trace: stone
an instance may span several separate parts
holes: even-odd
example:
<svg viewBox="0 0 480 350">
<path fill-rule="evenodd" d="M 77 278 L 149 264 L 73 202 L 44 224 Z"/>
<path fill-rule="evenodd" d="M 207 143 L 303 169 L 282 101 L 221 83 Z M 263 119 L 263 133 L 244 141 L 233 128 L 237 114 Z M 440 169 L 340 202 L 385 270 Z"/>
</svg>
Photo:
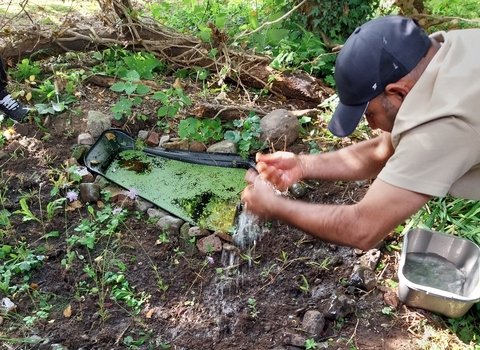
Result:
<svg viewBox="0 0 480 350">
<path fill-rule="evenodd" d="M 84 157 L 84 156 L 88 150 L 88 146 L 86 145 L 75 145 L 71 147 L 72 152 L 71 157 L 74 158 L 78 161 L 82 160 Z"/>
<path fill-rule="evenodd" d="M 87 133 L 82 133 L 78 135 L 77 139 L 77 143 L 80 145 L 93 145 L 95 142 L 95 140 L 91 134 Z"/>
<path fill-rule="evenodd" d="M 237 149 L 235 144 L 232 141 L 228 140 L 224 140 L 210 146 L 207 148 L 207 152 L 216 153 L 237 153 Z"/>
<path fill-rule="evenodd" d="M 323 314 L 326 318 L 336 320 L 343 318 L 355 311 L 356 302 L 352 299 L 343 294 L 339 293 L 334 293 L 329 299 L 325 307 L 324 306 Z"/>
<path fill-rule="evenodd" d="M 390 289 L 388 289 L 384 292 L 383 297 L 383 299 L 386 305 L 389 306 L 396 308 L 398 307 L 399 303 L 399 299 L 396 292 Z"/>
<path fill-rule="evenodd" d="M 232 243 L 233 241 L 233 237 L 231 235 L 218 231 L 216 231 L 213 233 L 223 240 L 229 243 Z"/>
<path fill-rule="evenodd" d="M 173 149 L 188 150 L 188 140 L 177 140 L 179 141 L 166 142 L 163 144 L 162 145 L 163 148 L 169 149 Z"/>
<path fill-rule="evenodd" d="M 191 238 L 194 237 L 204 237 L 209 235 L 210 233 L 208 230 L 197 226 L 195 226 L 190 228 L 188 234 Z"/>
<path fill-rule="evenodd" d="M 191 151 L 198 152 L 202 152 L 206 151 L 207 148 L 204 143 L 198 142 L 200 141 L 194 141 L 190 144 L 189 149 Z"/>
<path fill-rule="evenodd" d="M 372 270 L 375 270 L 381 257 L 381 253 L 380 250 L 376 249 L 372 249 L 368 251 L 365 254 L 359 258 L 359 261 L 360 265 L 368 268 Z"/>
<path fill-rule="evenodd" d="M 147 209 L 147 214 L 149 218 L 160 218 L 168 215 L 170 214 L 165 211 L 161 210 L 157 208 L 151 208 Z"/>
<path fill-rule="evenodd" d="M 316 310 L 310 310 L 306 311 L 302 321 L 302 327 L 309 335 L 313 336 L 317 336 L 321 334 L 325 325 L 325 319 L 324 315 L 320 312 Z"/>
<path fill-rule="evenodd" d="M 293 143 L 298 137 L 300 130 L 300 124 L 296 116 L 292 113 L 284 109 L 278 109 L 269 113 L 262 118 L 260 122 L 260 126 L 262 130 L 260 137 L 260 140 L 267 143 L 277 149 L 283 149 L 293 144 Z"/>
<path fill-rule="evenodd" d="M 218 252 L 222 251 L 222 244 L 221 240 L 215 235 L 213 234 L 206 237 L 202 238 L 197 241 L 197 248 L 201 254 L 206 255 L 211 253 Z"/>
<path fill-rule="evenodd" d="M 94 183 L 99 186 L 99 187 L 101 190 L 105 188 L 109 185 L 109 180 L 108 180 L 104 177 L 101 175 L 97 175 L 95 178 Z"/>
<path fill-rule="evenodd" d="M 170 140 L 170 136 L 168 135 L 163 135 L 160 137 L 159 146 L 163 146 L 162 145 Z"/>
<path fill-rule="evenodd" d="M 158 146 L 159 142 L 159 136 L 155 131 L 154 133 L 153 131 L 149 133 L 147 138 L 145 141 L 145 143 L 149 146 L 154 147 Z"/>
<path fill-rule="evenodd" d="M 291 345 L 299 347 L 303 347 L 304 346 L 307 339 L 306 337 L 289 331 L 286 331 L 283 335 L 283 343 L 286 345 Z"/>
<path fill-rule="evenodd" d="M 94 138 L 98 138 L 104 131 L 108 130 L 111 126 L 111 117 L 99 111 L 94 111 L 92 110 L 88 112 L 87 121 L 87 128 L 89 132 Z"/>
<path fill-rule="evenodd" d="M 142 140 L 146 140 L 148 136 L 149 132 L 145 130 L 140 130 L 137 135 L 138 138 Z"/>
<path fill-rule="evenodd" d="M 100 198 L 100 190 L 99 186 L 93 183 L 81 183 L 79 186 L 81 200 L 86 203 L 96 203 Z"/>
<path fill-rule="evenodd" d="M 80 166 L 73 172 L 77 175 L 80 176 L 82 180 L 81 181 L 85 183 L 90 183 L 94 181 L 94 177 L 88 170 L 85 166 Z"/>
<path fill-rule="evenodd" d="M 9 158 L 9 154 L 3 151 L 0 151 L 0 160 L 4 160 Z"/>
<path fill-rule="evenodd" d="M 348 282 L 348 285 L 364 290 L 368 292 L 375 288 L 377 283 L 376 275 L 374 271 L 364 266 L 359 266 L 352 274 Z"/>
<path fill-rule="evenodd" d="M 141 199 L 137 197 L 134 203 L 135 210 L 136 210 L 141 213 L 143 213 L 147 212 L 148 209 L 153 207 L 154 205 L 154 204 L 148 201 Z"/>
<path fill-rule="evenodd" d="M 305 187 L 301 184 L 297 182 L 296 182 L 288 189 L 289 193 L 294 197 L 298 199 L 304 197 L 306 192 L 306 191 Z"/>
<path fill-rule="evenodd" d="M 178 235 L 180 231 L 180 227 L 183 225 L 184 221 L 181 219 L 169 215 L 161 217 L 156 224 L 160 229 L 163 232 L 167 231 L 171 234 L 175 234 Z"/>
</svg>

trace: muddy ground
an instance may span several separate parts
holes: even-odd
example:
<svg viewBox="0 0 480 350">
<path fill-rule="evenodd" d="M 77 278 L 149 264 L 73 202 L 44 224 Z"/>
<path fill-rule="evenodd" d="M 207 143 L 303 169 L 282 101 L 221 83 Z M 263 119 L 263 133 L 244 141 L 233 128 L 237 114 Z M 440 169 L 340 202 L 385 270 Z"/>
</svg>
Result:
<svg viewBox="0 0 480 350">
<path fill-rule="evenodd" d="M 91 250 L 78 243 L 71 248 L 66 239 L 75 234 L 82 221 L 91 217 L 84 202 L 80 208 L 65 211 L 61 209 L 50 222 L 22 221 L 23 215 L 12 215 L 10 228 L 0 227 L 2 245 L 20 246 L 45 256 L 42 264 L 30 272 L 29 289 L 5 295 L 17 305 L 16 309 L 3 317 L 0 334 L 5 349 L 50 349 L 53 344 L 60 344 L 66 349 L 162 349 L 302 349 L 289 345 L 292 333 L 316 340 L 318 348 L 345 349 L 407 349 L 430 348 L 434 332 L 426 333 L 427 328 L 449 333 L 442 318 L 422 310 L 409 308 L 400 303 L 396 307 L 390 294 L 394 291 L 400 252 L 387 246 L 398 246 L 402 239 L 393 235 L 378 247 L 382 258 L 376 270 L 377 286 L 369 292 L 349 287 L 347 282 L 362 253 L 316 240 L 295 228 L 278 221 L 269 222 L 251 255 L 253 262 L 241 258 L 238 265 L 230 268 L 222 263 L 222 252 L 212 254 L 214 263 L 210 264 L 198 250 L 189 251 L 178 237 L 170 235 L 167 242 L 159 242 L 160 229 L 149 221 L 146 214 L 137 214 L 130 207 L 129 214 L 110 239 L 98 238 Z M 89 109 L 106 112 L 119 96 L 108 90 L 92 85 L 84 85 L 84 94 L 75 106 L 61 115 L 49 116 L 43 131 L 31 119 L 14 127 L 23 137 L 7 144 L 1 149 L 10 156 L 1 161 L 2 186 L 8 187 L 4 208 L 11 213 L 21 209 L 19 202 L 21 198 L 28 198 L 29 207 L 35 216 L 40 217 L 40 200 L 45 214 L 45 206 L 55 198 L 49 195 L 58 172 L 52 174 L 52 169 L 65 169 L 78 135 L 86 130 L 86 119 Z M 306 182 L 308 192 L 301 200 L 324 203 L 347 204 L 360 200 L 368 187 L 369 183 L 321 182 Z M 344 294 L 354 301 L 353 312 L 337 320 L 326 318 L 324 327 L 316 337 L 306 334 L 302 327 L 302 318 L 308 310 L 324 311 L 331 294 Z M 136 314 L 125 298 L 112 298 L 113 286 L 105 282 L 108 274 L 121 272 L 128 283 L 133 300 L 143 300 Z M 156 117 L 153 111 L 146 121 L 131 120 L 121 127 L 135 136 L 139 130 L 155 130 Z M 266 111 L 277 108 L 300 109 L 308 107 L 297 101 L 277 102 L 273 96 L 259 102 Z M 300 137 L 290 150 L 298 153 L 308 151 L 308 143 Z M 51 305 L 46 319 L 39 317 L 30 325 L 24 318 L 33 315 Z M 111 203 L 105 200 L 91 205 L 95 212 Z M 42 238 L 45 232 L 58 231 L 59 237 Z M 463 346 L 454 335 L 448 338 L 458 349 Z M 42 339 L 37 345 L 21 342 L 31 338 Z M 10 285 L 21 285 L 23 281 L 15 276 Z M 30 139 L 29 147 L 18 142 L 25 138 Z M 167 289 L 159 287 L 159 275 Z M 70 264 L 64 264 L 69 255 Z"/>
</svg>

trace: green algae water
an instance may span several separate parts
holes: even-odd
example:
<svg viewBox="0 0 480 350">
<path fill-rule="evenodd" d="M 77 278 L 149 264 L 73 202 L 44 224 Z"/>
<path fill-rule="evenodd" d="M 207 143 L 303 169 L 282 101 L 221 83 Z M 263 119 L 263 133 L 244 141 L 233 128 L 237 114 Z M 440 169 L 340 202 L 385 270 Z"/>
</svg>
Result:
<svg viewBox="0 0 480 350">
<path fill-rule="evenodd" d="M 113 160 L 104 173 L 106 178 L 127 189 L 135 188 L 141 197 L 156 204 L 161 208 L 184 220 L 204 228 L 216 231 L 228 232 L 233 225 L 236 205 L 245 186 L 244 177 L 246 173 L 246 169 L 211 166 L 195 164 L 164 158 L 151 156 L 143 154 L 136 160 L 131 151 L 123 151 Z"/>
<path fill-rule="evenodd" d="M 463 295 L 466 278 L 465 273 L 459 269 L 458 269 L 456 265 L 440 255 L 433 253 L 423 253 L 413 252 L 407 254 L 403 271 L 405 277 L 412 282 L 424 286 L 438 289 L 459 295 Z"/>
</svg>

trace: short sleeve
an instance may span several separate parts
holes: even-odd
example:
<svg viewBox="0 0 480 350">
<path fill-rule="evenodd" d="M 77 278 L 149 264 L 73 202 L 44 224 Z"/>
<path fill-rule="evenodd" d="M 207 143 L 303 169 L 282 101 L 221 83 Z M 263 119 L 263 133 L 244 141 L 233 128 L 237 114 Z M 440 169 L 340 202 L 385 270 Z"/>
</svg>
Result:
<svg viewBox="0 0 480 350">
<path fill-rule="evenodd" d="M 463 176 L 480 163 L 480 137 L 472 127 L 462 119 L 454 117 L 444 117 L 418 126 L 399 136 L 397 146 L 394 153 L 378 176 L 382 180 L 394 186 L 429 195 L 442 197 L 446 195 L 454 184 L 460 179 L 466 179 L 477 181 L 476 186 L 480 188 L 480 178 Z"/>
</svg>

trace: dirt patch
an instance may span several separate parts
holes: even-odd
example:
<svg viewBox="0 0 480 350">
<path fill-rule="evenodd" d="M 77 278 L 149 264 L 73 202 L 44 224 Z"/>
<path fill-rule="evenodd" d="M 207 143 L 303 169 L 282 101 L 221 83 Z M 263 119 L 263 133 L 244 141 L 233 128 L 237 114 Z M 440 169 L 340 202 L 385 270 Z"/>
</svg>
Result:
<svg viewBox="0 0 480 350">
<path fill-rule="evenodd" d="M 188 249 L 178 236 L 168 236 L 168 241 L 158 242 L 160 231 L 146 217 L 132 210 L 110 238 L 97 238 L 91 249 L 81 244 L 70 246 L 66 241 L 78 232 L 78 227 L 93 216 L 85 205 L 75 210 L 61 212 L 48 222 L 22 221 L 23 215 L 11 215 L 11 229 L 2 229 L 2 244 L 45 255 L 41 264 L 30 271 L 29 289 L 6 294 L 17 306 L 16 310 L 4 317 L 0 332 L 2 339 L 23 339 L 39 337 L 45 345 L 60 344 L 69 349 L 154 348 L 195 349 L 296 349 L 289 340 L 293 333 L 309 337 L 302 328 L 302 318 L 308 310 L 324 310 L 328 305 L 331 295 L 337 293 L 345 295 L 356 303 L 353 312 L 339 319 L 326 319 L 324 327 L 315 339 L 319 346 L 335 349 L 418 349 L 425 324 L 442 328 L 441 319 L 421 310 L 414 310 L 401 306 L 388 308 L 383 296 L 393 290 L 387 281 L 396 281 L 399 252 L 385 250 L 386 243 L 379 247 L 382 254 L 380 267 L 375 270 L 379 285 L 369 292 L 351 288 L 346 284 L 360 255 L 352 249 L 333 245 L 316 240 L 295 228 L 276 221 L 270 223 L 254 249 L 233 268 L 222 259 L 222 253 L 212 254 L 213 265 L 195 249 Z M 61 169 L 69 159 L 78 134 L 85 130 L 87 110 L 107 111 L 105 97 L 110 93 L 94 86 L 86 86 L 87 93 L 75 108 L 83 111 L 83 116 L 75 116 L 69 112 L 51 118 L 46 124 L 48 132 L 42 131 L 32 122 L 15 126 L 24 138 L 7 144 L 3 150 L 11 156 L 2 162 L 2 182 L 7 187 L 5 209 L 12 213 L 20 208 L 20 198 L 27 198 L 29 207 L 36 218 L 45 215 L 45 206 L 54 199 L 49 193 L 52 189 L 53 169 Z M 307 182 L 307 193 L 302 200 L 325 203 L 349 204 L 362 199 L 369 183 Z M 153 117 L 144 122 L 126 124 L 127 131 L 135 135 L 140 129 L 153 127 L 156 121 Z M 48 318 L 37 317 L 30 325 L 24 318 L 36 314 L 48 306 Z M 300 140 L 290 149 L 298 153 L 307 150 L 307 143 Z M 10 286 L 26 285 L 19 277 L 13 277 Z M 43 238 L 44 233 L 59 231 L 59 237 Z M 105 203 L 92 204 L 93 211 L 100 211 Z M 277 107 L 276 101 L 263 101 L 272 109 Z M 115 283 L 106 282 L 113 274 L 120 279 Z M 124 298 L 119 293 L 119 286 L 124 286 Z"/>
</svg>

